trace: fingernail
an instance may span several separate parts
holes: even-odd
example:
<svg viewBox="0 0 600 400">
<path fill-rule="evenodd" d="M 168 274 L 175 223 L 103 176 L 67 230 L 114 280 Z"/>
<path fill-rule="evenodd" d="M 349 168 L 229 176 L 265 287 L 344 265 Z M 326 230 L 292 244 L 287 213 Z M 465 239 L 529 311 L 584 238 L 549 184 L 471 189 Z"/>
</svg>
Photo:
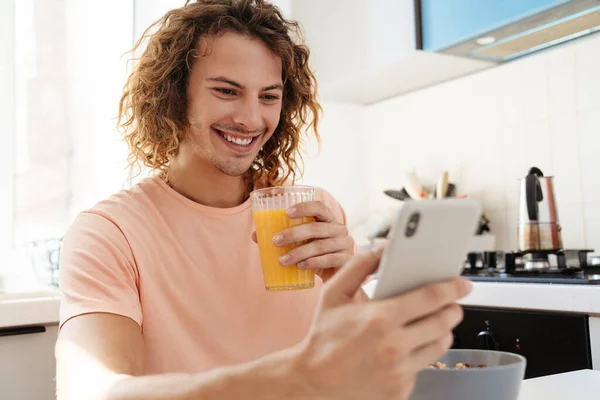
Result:
<svg viewBox="0 0 600 400">
<path fill-rule="evenodd" d="M 287 214 L 290 216 L 294 215 L 296 212 L 297 211 L 295 207 L 291 207 L 287 209 Z"/>
<path fill-rule="evenodd" d="M 303 261 L 298 263 L 297 264 L 298 268 L 304 268 L 306 265 L 307 264 Z"/>
<path fill-rule="evenodd" d="M 289 262 L 290 258 L 290 256 L 288 255 L 284 255 L 279 257 L 279 262 L 281 265 L 285 265 Z"/>
<path fill-rule="evenodd" d="M 275 244 L 279 244 L 283 239 L 283 236 L 280 234 L 277 235 L 272 238 L 274 239 L 272 239 Z"/>
<path fill-rule="evenodd" d="M 385 247 L 386 243 L 379 243 L 375 245 L 369 250 L 373 253 L 378 254 L 382 252 Z"/>
</svg>

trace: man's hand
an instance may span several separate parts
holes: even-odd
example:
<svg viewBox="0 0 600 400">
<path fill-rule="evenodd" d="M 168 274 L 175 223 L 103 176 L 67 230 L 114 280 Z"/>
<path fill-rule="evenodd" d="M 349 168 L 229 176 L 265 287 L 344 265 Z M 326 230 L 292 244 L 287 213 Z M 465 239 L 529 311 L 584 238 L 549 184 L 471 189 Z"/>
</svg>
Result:
<svg viewBox="0 0 600 400">
<path fill-rule="evenodd" d="M 316 221 L 295 226 L 277 234 L 273 239 L 273 243 L 280 248 L 294 244 L 299 244 L 286 254 L 281 256 L 279 261 L 282 266 L 287 266 L 297 264 L 300 269 L 314 269 L 324 282 L 330 279 L 335 273 L 336 269 L 345 264 L 354 254 L 354 241 L 349 235 L 346 226 L 336 221 L 332 212 L 322 201 L 298 203 L 287 210 L 287 214 L 290 218 L 297 219 L 311 217 Z M 256 242 L 256 234 L 253 233 L 252 238 Z"/>
<path fill-rule="evenodd" d="M 352 258 L 324 287 L 313 325 L 306 339 L 302 342 L 298 365 L 299 375 L 305 379 L 307 388 L 312 388 L 313 396 L 331 399 L 370 399 L 375 400 L 406 399 L 412 391 L 418 372 L 441 357 L 452 344 L 452 330 L 462 319 L 463 313 L 456 301 L 470 292 L 470 283 L 462 278 L 426 286 L 387 300 L 358 304 L 352 301 L 365 278 L 377 268 L 381 255 L 381 250 L 369 251 Z"/>
</svg>

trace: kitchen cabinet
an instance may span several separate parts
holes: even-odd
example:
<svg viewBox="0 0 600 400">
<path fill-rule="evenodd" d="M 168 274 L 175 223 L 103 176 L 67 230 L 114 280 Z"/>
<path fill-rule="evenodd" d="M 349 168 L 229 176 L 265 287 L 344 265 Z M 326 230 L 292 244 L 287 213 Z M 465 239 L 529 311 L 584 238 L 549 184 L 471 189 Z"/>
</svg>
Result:
<svg viewBox="0 0 600 400">
<path fill-rule="evenodd" d="M 58 331 L 58 325 L 32 325 L 20 327 L 0 327 L 0 398 L 8 400 L 55 400 L 55 363 L 54 348 Z"/>
<path fill-rule="evenodd" d="M 292 2 L 292 18 L 299 21 L 303 27 L 304 36 L 311 51 L 311 64 L 317 76 L 321 100 L 360 104 L 369 104 L 494 66 L 493 62 L 465 58 L 423 51 L 418 49 L 414 0 L 297 0 Z"/>
<path fill-rule="evenodd" d="M 306 39 L 312 54 L 312 65 L 319 81 L 321 100 L 361 104 L 370 104 L 467 75 L 592 33 L 600 30 L 600 6 L 597 0 L 522 0 L 516 1 L 470 0 L 293 0 L 291 16 L 303 25 Z"/>
<path fill-rule="evenodd" d="M 473 0 L 419 0 L 421 5 L 423 51 L 438 51 L 451 46 L 466 39 L 477 37 L 497 27 L 507 25 L 515 21 L 525 18 L 568 2 L 569 0 L 521 0 L 517 1 Z"/>
<path fill-rule="evenodd" d="M 495 350 L 519 353 L 527 359 L 526 379 L 585 369 L 593 369 L 590 317 L 584 314 L 507 309 L 464 307 L 464 319 L 454 331 L 454 348 Z"/>
</svg>

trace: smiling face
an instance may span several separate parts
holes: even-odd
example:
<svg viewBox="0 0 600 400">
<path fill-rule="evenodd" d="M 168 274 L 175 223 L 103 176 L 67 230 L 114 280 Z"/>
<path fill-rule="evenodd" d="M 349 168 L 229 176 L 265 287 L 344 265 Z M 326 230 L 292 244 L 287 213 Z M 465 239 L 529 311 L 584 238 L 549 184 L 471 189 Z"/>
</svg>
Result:
<svg viewBox="0 0 600 400">
<path fill-rule="evenodd" d="M 227 33 L 199 41 L 197 48 L 202 56 L 197 58 L 192 66 L 187 89 L 189 130 L 183 145 L 190 145 L 195 155 L 208 162 L 217 169 L 228 176 L 241 176 L 249 169 L 261 148 L 270 138 L 278 125 L 282 106 L 283 87 L 281 59 L 268 48 L 262 41 L 235 33 Z M 210 51 L 205 56 L 207 45 Z"/>
</svg>

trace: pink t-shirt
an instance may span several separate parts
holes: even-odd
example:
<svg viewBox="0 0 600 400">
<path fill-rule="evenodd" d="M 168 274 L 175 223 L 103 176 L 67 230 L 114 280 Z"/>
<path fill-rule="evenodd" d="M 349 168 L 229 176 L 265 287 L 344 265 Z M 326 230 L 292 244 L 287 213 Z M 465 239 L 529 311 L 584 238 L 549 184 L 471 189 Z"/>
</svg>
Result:
<svg viewBox="0 0 600 400">
<path fill-rule="evenodd" d="M 234 208 L 221 209 L 204 206 L 185 198 L 156 176 L 142 181 L 129 190 L 119 192 L 78 215 L 66 235 L 61 249 L 60 286 L 64 295 L 60 311 L 60 326 L 71 318 L 82 314 L 100 312 L 118 314 L 132 319 L 142 327 L 146 356 L 146 373 L 198 372 L 225 365 L 248 361 L 298 343 L 308 331 L 322 284 L 317 276 L 314 289 L 285 292 L 267 292 L 264 287 L 257 245 L 252 240 L 253 223 L 249 200 Z M 338 203 L 326 191 L 320 191 L 320 199 L 331 208 L 339 222 L 345 223 L 345 215 Z"/>
</svg>

